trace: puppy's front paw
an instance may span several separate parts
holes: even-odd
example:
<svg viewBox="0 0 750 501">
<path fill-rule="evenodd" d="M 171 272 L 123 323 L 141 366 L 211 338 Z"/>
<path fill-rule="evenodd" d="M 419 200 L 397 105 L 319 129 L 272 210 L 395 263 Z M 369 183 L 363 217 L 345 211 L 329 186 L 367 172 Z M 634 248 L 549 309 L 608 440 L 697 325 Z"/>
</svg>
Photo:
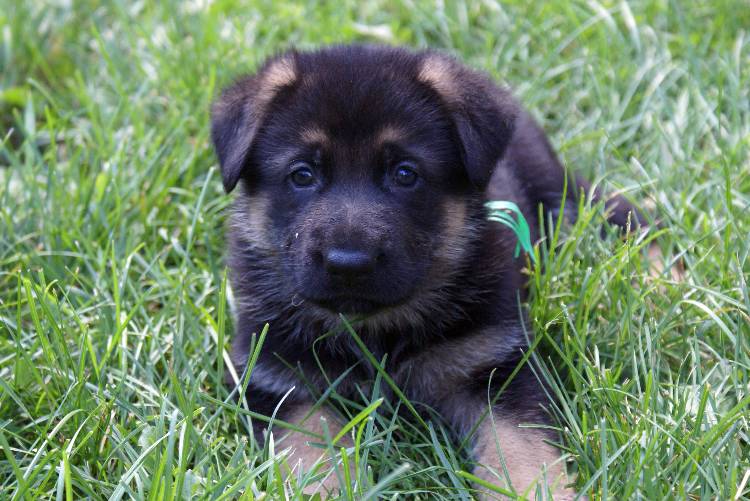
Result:
<svg viewBox="0 0 750 501">
<path fill-rule="evenodd" d="M 303 487 L 303 493 L 309 495 L 320 493 L 322 498 L 335 497 L 342 491 L 338 474 L 327 450 L 311 443 L 316 441 L 314 436 L 294 431 L 285 435 L 279 443 L 280 447 L 288 452 L 288 456 L 285 462 L 287 466 L 287 476 L 298 475 L 302 472 L 307 472 L 313 469 L 324 476 L 319 480 L 311 482 Z M 290 416 L 290 421 L 307 430 L 318 435 L 323 435 L 322 421 L 326 421 L 330 432 L 337 433 L 339 428 L 331 414 L 323 410 L 310 411 L 309 407 L 303 407 Z M 352 442 L 349 437 L 345 436 L 336 445 L 337 450 L 340 446 L 348 447 Z M 349 464 L 349 478 L 353 478 L 353 465 Z M 344 469 L 343 465 L 338 467 Z"/>
<path fill-rule="evenodd" d="M 286 461 L 287 469 L 286 468 L 287 478 L 294 476 L 300 479 L 310 472 L 314 470 L 316 479 L 305 483 L 301 493 L 308 495 L 320 494 L 322 499 L 338 497 L 340 493 L 344 491 L 344 486 L 340 482 L 345 480 L 343 469 L 343 465 L 339 464 L 337 472 L 331 458 L 328 458 L 325 450 L 308 445 L 300 451 L 291 451 Z M 353 465 L 349 464 L 349 478 L 354 478 Z"/>
<path fill-rule="evenodd" d="M 473 474 L 488 483 L 499 486 L 505 491 L 515 492 L 519 496 L 528 496 L 533 499 L 538 485 L 542 484 L 542 490 L 553 494 L 547 498 L 556 501 L 565 501 L 577 499 L 577 493 L 572 489 L 566 487 L 567 479 L 564 466 L 554 448 L 544 442 L 544 438 L 532 429 L 520 428 L 502 420 L 496 416 L 494 421 L 487 420 L 480 426 L 475 450 L 479 464 Z M 501 499 L 515 499 L 480 487 L 478 496 L 480 500 Z"/>
</svg>

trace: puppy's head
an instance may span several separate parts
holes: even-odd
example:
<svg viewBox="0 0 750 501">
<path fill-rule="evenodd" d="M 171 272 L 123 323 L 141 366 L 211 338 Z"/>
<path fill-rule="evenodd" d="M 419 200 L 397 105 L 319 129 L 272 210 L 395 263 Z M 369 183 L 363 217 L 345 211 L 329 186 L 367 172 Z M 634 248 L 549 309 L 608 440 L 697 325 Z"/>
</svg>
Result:
<svg viewBox="0 0 750 501">
<path fill-rule="evenodd" d="M 264 249 L 273 260 L 262 263 L 277 281 L 279 290 L 332 312 L 372 313 L 407 303 L 428 288 L 439 288 L 445 277 L 460 267 L 472 229 L 480 223 L 482 193 L 512 133 L 515 107 L 509 96 L 482 75 L 464 67 L 448 56 L 432 52 L 416 53 L 388 47 L 351 46 L 330 48 L 315 52 L 290 52 L 269 60 L 255 75 L 239 80 L 219 97 L 212 112 L 212 138 L 219 158 L 225 190 L 230 191 L 241 185 L 234 231 L 241 233 L 242 244 Z"/>
</svg>

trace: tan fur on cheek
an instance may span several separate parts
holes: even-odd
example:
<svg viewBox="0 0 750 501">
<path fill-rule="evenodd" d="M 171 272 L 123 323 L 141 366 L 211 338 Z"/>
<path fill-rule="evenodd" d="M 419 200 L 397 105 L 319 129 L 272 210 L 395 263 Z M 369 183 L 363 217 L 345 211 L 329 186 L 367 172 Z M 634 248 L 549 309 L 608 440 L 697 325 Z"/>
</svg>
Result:
<svg viewBox="0 0 750 501">
<path fill-rule="evenodd" d="M 541 434 L 537 431 L 518 427 L 504 420 L 498 416 L 494 416 L 494 422 L 488 418 L 480 425 L 477 436 L 476 452 L 478 465 L 474 473 L 484 480 L 530 498 L 535 498 L 535 486 L 544 481 L 545 477 L 542 469 L 546 468 L 546 479 L 555 500 L 572 500 L 577 495 L 574 491 L 565 487 L 567 480 L 563 464 L 554 448 L 544 442 Z M 498 494 L 483 490 L 480 495 L 480 499 L 507 499 Z"/>
<path fill-rule="evenodd" d="M 443 208 L 443 226 L 441 232 L 441 236 L 440 245 L 436 251 L 435 255 L 436 259 L 442 263 L 452 265 L 461 261 L 465 254 L 467 245 L 472 233 L 472 228 L 468 225 L 467 216 L 467 207 L 466 202 L 462 200 L 452 199 L 444 203 Z"/>
<path fill-rule="evenodd" d="M 268 214 L 268 209 L 270 204 L 270 200 L 266 194 L 260 193 L 250 195 L 246 193 L 242 193 L 235 200 L 229 220 L 229 224 L 233 232 L 240 237 L 242 242 L 258 247 L 268 247 L 268 230 L 270 226 L 270 220 Z"/>
<path fill-rule="evenodd" d="M 322 442 L 314 437 L 300 432 L 293 431 L 282 437 L 278 447 L 289 451 L 287 463 L 291 469 L 290 475 L 301 471 L 308 471 L 318 462 L 324 463 L 319 471 L 327 471 L 332 468 L 327 450 L 310 444 Z M 288 420 L 300 427 L 321 436 L 324 434 L 323 420 L 325 422 L 331 437 L 335 436 L 341 429 L 333 415 L 328 411 L 319 409 L 311 412 L 311 407 L 305 406 L 297 410 Z M 332 494 L 340 490 L 338 478 L 334 471 L 330 471 L 328 475 L 320 482 L 305 487 L 303 491 L 306 495 L 318 492 Z M 345 435 L 341 440 L 334 445 L 336 450 L 351 446 L 351 438 Z"/>
</svg>

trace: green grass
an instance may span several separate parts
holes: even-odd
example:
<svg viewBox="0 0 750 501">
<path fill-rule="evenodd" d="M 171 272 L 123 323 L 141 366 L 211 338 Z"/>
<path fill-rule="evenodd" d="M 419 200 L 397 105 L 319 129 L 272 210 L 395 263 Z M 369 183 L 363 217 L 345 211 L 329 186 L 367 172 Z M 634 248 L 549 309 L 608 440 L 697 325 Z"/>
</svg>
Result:
<svg viewBox="0 0 750 501">
<path fill-rule="evenodd" d="M 282 482 L 283 443 L 262 448 L 248 437 L 249 422 L 261 420 L 236 404 L 221 382 L 232 325 L 222 257 L 222 224 L 227 205 L 208 140 L 208 106 L 221 86 L 281 48 L 360 40 L 445 48 L 510 84 L 543 123 L 566 163 L 611 191 L 622 190 L 662 221 L 661 229 L 623 242 L 614 235 L 600 240 L 601 207 L 586 207 L 576 225 L 549 226 L 550 249 L 538 249 L 541 266 L 531 271 L 530 315 L 539 340 L 535 355 L 560 402 L 551 411 L 580 490 L 593 499 L 730 499 L 750 496 L 750 288 L 750 9 L 744 0 L 682 2 L 677 0 L 534 2 L 456 1 L 233 2 L 43 2 L 0 0 L 0 499 L 139 498 L 248 499 L 294 497 L 309 476 Z M 471 497 L 468 460 L 439 423 L 395 419 L 393 410 L 410 402 L 380 402 L 380 384 L 348 408 L 358 442 L 348 455 L 357 483 L 343 494 L 348 499 L 458 499 Z M 651 277 L 645 250 L 652 241 L 661 247 L 668 270 Z M 685 266 L 684 281 L 672 280 L 668 267 L 678 262 Z M 331 437 L 319 437 L 334 455 Z"/>
</svg>

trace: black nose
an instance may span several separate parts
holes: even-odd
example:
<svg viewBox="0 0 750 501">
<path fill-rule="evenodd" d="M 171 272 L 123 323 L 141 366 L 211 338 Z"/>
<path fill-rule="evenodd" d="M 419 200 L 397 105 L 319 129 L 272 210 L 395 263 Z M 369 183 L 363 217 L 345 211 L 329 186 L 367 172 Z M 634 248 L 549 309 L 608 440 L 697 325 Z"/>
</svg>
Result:
<svg viewBox="0 0 750 501">
<path fill-rule="evenodd" d="M 375 254 L 362 250 L 353 250 L 347 249 L 336 248 L 328 250 L 325 256 L 325 268 L 328 273 L 335 276 L 346 277 L 354 277 L 370 273 L 374 270 L 377 258 Z"/>
</svg>

